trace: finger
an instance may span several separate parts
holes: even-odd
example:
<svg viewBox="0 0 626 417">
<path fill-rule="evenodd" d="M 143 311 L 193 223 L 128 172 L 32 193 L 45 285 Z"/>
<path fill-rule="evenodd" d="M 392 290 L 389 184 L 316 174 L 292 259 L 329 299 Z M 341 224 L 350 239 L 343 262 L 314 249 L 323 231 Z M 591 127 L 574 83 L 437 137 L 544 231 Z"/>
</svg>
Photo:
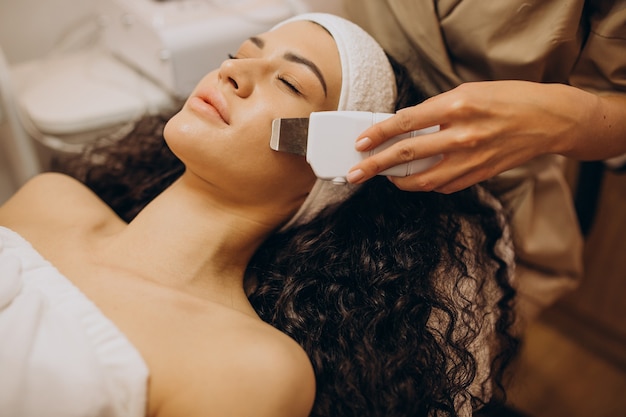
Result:
<svg viewBox="0 0 626 417">
<path fill-rule="evenodd" d="M 406 191 L 416 191 L 427 192 L 432 191 L 446 194 L 450 194 L 467 188 L 482 181 L 481 177 L 471 174 L 456 176 L 456 173 L 449 173 L 441 176 L 439 172 L 426 172 L 405 177 L 396 177 L 388 176 L 387 178 L 400 189 Z"/>
<path fill-rule="evenodd" d="M 470 174 L 461 176 L 443 185 L 435 187 L 432 191 L 438 192 L 444 194 L 451 194 L 463 190 L 481 182 L 486 179 L 482 176 L 475 173 L 470 173 Z"/>
<path fill-rule="evenodd" d="M 386 177 L 400 189 L 406 191 L 432 191 L 446 184 L 463 173 L 459 172 L 459 168 L 452 165 L 444 157 L 441 161 L 428 169 L 419 173 L 404 177 L 390 176 Z"/>
<path fill-rule="evenodd" d="M 367 180 L 387 169 L 398 165 L 416 160 L 444 154 L 449 151 L 453 150 L 449 141 L 449 135 L 444 131 L 437 132 L 412 138 L 404 139 L 377 153 L 364 159 L 352 167 L 348 175 L 348 181 L 355 183 L 359 183 Z"/>
<path fill-rule="evenodd" d="M 374 148 L 378 146 L 389 138 L 415 130 L 418 130 L 442 124 L 443 122 L 441 118 L 442 111 L 436 110 L 439 108 L 438 101 L 434 100 L 424 102 L 418 105 L 400 110 L 394 115 L 384 120 L 373 125 L 362 132 L 357 139 L 355 146 L 357 150 L 363 152 Z"/>
<path fill-rule="evenodd" d="M 421 174 L 415 174 L 408 177 L 403 177 L 387 176 L 387 179 L 391 182 L 398 188 L 404 191 L 417 192 L 425 192 L 434 191 L 435 185 L 424 179 L 425 177 Z"/>
<path fill-rule="evenodd" d="M 420 173 L 405 177 L 389 177 L 392 182 L 399 188 L 406 191 L 434 191 L 447 194 L 455 192 L 468 187 L 489 178 L 494 173 L 489 169 L 484 167 L 484 165 L 476 166 L 476 160 L 472 160 L 469 156 L 464 153 L 451 153 L 445 155 L 443 160 L 438 164 Z"/>
<path fill-rule="evenodd" d="M 433 189 L 433 191 L 448 194 L 456 192 L 464 189 L 492 178 L 517 165 L 515 162 L 513 165 L 498 163 L 486 158 L 481 164 L 477 165 L 470 163 L 467 165 L 467 169 L 463 169 L 460 174 L 450 178 L 447 182 L 436 185 Z M 469 156 L 466 160 L 470 160 Z"/>
</svg>

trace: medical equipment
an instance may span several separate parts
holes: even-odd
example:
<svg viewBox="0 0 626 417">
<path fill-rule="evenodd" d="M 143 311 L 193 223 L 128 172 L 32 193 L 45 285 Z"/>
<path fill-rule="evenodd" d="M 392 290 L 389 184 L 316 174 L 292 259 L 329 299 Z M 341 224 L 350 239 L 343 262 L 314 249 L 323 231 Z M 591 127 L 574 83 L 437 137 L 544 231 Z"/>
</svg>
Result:
<svg viewBox="0 0 626 417">
<path fill-rule="evenodd" d="M 272 133 L 269 146 L 274 150 L 302 155 L 306 155 L 307 160 L 317 177 L 321 179 L 331 180 L 336 183 L 345 183 L 350 168 L 362 160 L 392 146 L 401 140 L 439 131 L 439 125 L 411 132 L 394 137 L 369 152 L 359 152 L 354 149 L 355 141 L 359 134 L 369 127 L 392 116 L 392 114 L 357 111 L 327 111 L 325 112 L 312 112 L 309 118 L 295 118 L 275 119 L 272 124 Z M 441 154 L 428 158 L 416 160 L 390 168 L 378 175 L 407 176 L 426 170 L 442 159 Z"/>
<path fill-rule="evenodd" d="M 134 67 L 171 93 L 180 98 L 186 97 L 205 74 L 219 66 L 229 53 L 234 53 L 242 42 L 250 36 L 266 31 L 280 21 L 293 15 L 293 7 L 285 0 L 190 0 L 166 1 L 144 0 L 103 0 L 100 4 L 100 19 L 103 43 L 112 53 Z"/>
</svg>

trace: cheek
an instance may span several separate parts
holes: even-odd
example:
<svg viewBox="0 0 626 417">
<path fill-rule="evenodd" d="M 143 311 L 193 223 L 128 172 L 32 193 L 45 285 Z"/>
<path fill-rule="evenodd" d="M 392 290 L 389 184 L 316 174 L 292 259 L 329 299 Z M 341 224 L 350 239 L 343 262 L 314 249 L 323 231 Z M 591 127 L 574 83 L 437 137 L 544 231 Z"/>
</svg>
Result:
<svg viewBox="0 0 626 417">
<path fill-rule="evenodd" d="M 283 194 L 289 199 L 288 195 L 300 195 L 310 190 L 316 178 L 305 157 L 276 151 L 270 149 L 271 127 L 272 120 L 279 117 L 302 117 L 309 114 L 313 110 L 299 102 L 292 103 L 287 109 L 281 101 L 277 99 L 277 105 L 269 108 L 266 103 L 262 106 L 248 107 L 250 122 L 240 131 L 241 135 L 234 139 L 239 155 L 238 161 L 234 163 L 233 171 L 240 173 L 248 171 L 246 184 L 256 191 L 260 191 L 269 195 Z M 235 174 L 241 181 L 245 179 Z M 252 123 L 256 119 L 261 123 Z"/>
<path fill-rule="evenodd" d="M 266 199 L 270 196 L 281 199 L 292 200 L 294 195 L 300 195 L 309 191 L 313 184 L 315 177 L 304 157 L 275 151 L 269 147 L 271 128 L 251 133 L 246 137 L 237 138 L 238 146 L 229 149 L 234 150 L 223 156 L 229 160 L 228 167 L 231 178 L 241 187 L 246 189 L 246 193 L 254 194 Z"/>
<path fill-rule="evenodd" d="M 263 169 L 255 171 L 256 175 L 250 179 L 254 190 L 260 191 L 265 197 L 270 196 L 287 201 L 292 201 L 308 193 L 312 187 L 316 179 L 310 167 L 303 157 L 287 154 L 277 152 L 270 149 L 268 157 L 264 158 L 265 162 Z"/>
</svg>

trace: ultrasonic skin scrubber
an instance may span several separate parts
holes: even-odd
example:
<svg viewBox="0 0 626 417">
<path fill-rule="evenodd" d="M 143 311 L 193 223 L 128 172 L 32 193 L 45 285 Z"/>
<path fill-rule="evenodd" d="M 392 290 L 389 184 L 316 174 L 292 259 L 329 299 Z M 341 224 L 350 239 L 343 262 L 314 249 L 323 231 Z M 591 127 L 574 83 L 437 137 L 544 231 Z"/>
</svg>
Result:
<svg viewBox="0 0 626 417">
<path fill-rule="evenodd" d="M 291 118 L 275 119 L 272 124 L 272 131 L 270 146 L 273 150 L 301 155 L 305 155 L 315 174 L 318 178 L 332 181 L 338 183 L 345 183 L 349 169 L 360 161 L 385 149 L 404 139 L 437 132 L 440 126 L 435 126 L 396 136 L 372 150 L 367 152 L 356 151 L 354 147 L 355 141 L 359 134 L 369 127 L 392 116 L 393 114 L 356 111 L 324 111 L 326 112 L 312 112 L 309 118 Z M 378 175 L 407 176 L 426 170 L 441 160 L 441 155 L 416 160 L 389 168 Z"/>
</svg>

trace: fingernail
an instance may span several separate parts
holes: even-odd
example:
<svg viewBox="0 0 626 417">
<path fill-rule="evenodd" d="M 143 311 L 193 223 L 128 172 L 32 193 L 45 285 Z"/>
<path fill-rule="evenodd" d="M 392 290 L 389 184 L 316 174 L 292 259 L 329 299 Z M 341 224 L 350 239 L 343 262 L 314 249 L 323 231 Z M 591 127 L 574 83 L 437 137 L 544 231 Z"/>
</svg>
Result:
<svg viewBox="0 0 626 417">
<path fill-rule="evenodd" d="M 358 151 L 364 151 L 368 149 L 371 146 L 372 142 L 370 138 L 369 137 L 365 137 L 360 139 L 355 143 L 355 149 Z"/>
<path fill-rule="evenodd" d="M 364 171 L 361 169 L 357 169 L 349 172 L 346 177 L 348 181 L 348 182 L 353 183 L 358 181 L 362 179 L 365 175 Z"/>
</svg>

